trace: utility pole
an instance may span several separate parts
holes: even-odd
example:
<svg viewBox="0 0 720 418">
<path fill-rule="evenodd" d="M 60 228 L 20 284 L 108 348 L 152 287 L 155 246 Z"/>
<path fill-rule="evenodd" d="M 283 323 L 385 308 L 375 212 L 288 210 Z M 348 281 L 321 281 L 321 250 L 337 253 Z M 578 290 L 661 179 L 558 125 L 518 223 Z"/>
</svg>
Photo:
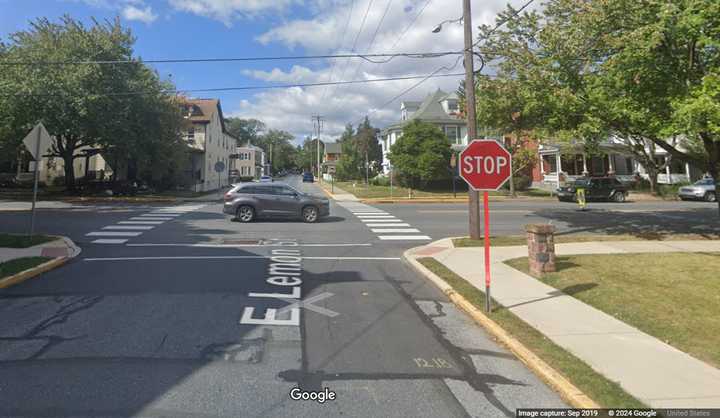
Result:
<svg viewBox="0 0 720 418">
<path fill-rule="evenodd" d="M 477 127 L 475 93 L 474 72 L 473 39 L 472 35 L 471 4 L 471 0 L 463 0 L 464 47 L 465 86 L 466 108 L 467 127 L 468 143 L 477 137 Z M 469 198 L 469 235 L 471 239 L 479 240 L 482 236 L 480 217 L 480 203 L 479 192 L 469 188 L 468 192 Z"/>
<path fill-rule="evenodd" d="M 320 144 L 320 136 L 322 127 L 324 120 L 321 115 L 313 115 L 312 117 L 313 123 L 317 133 L 316 139 L 317 157 L 316 173 L 318 178 L 318 182 L 320 181 L 321 175 L 320 149 L 319 142 Z"/>
</svg>

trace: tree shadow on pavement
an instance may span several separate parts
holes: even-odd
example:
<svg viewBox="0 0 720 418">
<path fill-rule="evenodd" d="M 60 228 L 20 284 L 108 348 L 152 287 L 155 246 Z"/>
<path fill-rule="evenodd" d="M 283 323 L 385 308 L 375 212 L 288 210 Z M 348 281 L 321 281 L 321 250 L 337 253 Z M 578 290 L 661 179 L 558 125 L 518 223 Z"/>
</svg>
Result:
<svg viewBox="0 0 720 418">
<path fill-rule="evenodd" d="M 555 235 L 567 235 L 579 233 L 594 233 L 610 235 L 629 235 L 645 239 L 662 239 L 670 235 L 683 234 L 696 234 L 711 239 L 720 239 L 720 222 L 714 209 L 699 208 L 695 209 L 631 212 L 624 212 L 609 210 L 591 210 L 587 211 L 565 210 L 554 210 L 544 209 L 533 212 L 535 216 L 547 219 L 552 223 L 559 225 L 560 230 Z"/>
</svg>

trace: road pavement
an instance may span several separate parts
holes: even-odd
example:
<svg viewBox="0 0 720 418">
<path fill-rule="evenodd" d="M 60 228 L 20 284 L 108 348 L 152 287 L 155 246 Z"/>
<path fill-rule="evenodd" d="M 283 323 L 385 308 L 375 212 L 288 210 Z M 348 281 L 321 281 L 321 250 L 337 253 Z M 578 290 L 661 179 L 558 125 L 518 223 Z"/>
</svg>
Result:
<svg viewBox="0 0 720 418">
<path fill-rule="evenodd" d="M 38 211 L 37 231 L 70 236 L 83 250 L 81 256 L 55 271 L 0 292 L 0 394 L 0 416 L 261 416 L 513 416 L 515 408 L 564 406 L 561 399 L 457 309 L 434 286 L 418 276 L 399 259 L 404 250 L 443 236 L 464 234 L 465 216 L 462 205 L 331 205 L 331 216 L 318 224 L 265 220 L 243 225 L 222 214 L 220 203 L 190 203 L 175 205 L 124 205 Z M 520 231 L 527 219 L 555 217 L 561 228 L 583 228 L 582 218 L 558 216 L 550 203 L 495 204 L 498 231 Z M 671 222 L 656 213 L 681 213 L 704 221 L 678 220 L 678 229 L 706 226 L 702 203 L 692 207 L 661 206 L 671 212 L 627 212 L 666 229 Z M 0 232 L 25 232 L 27 212 L 0 212 Z M 337 398 L 325 402 L 293 400 L 289 394 L 294 386 L 306 391 L 332 390 Z M 289 184 L 320 195 L 320 188 L 290 177 Z M 592 212 L 606 229 L 618 224 Z"/>
</svg>

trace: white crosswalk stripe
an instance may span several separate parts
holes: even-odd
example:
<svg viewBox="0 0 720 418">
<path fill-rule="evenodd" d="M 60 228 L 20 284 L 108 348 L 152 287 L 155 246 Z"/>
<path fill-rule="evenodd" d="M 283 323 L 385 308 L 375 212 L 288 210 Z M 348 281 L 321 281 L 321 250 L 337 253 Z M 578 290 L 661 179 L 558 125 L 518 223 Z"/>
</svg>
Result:
<svg viewBox="0 0 720 418">
<path fill-rule="evenodd" d="M 93 237 L 108 237 L 94 240 L 90 243 L 97 244 L 125 244 L 132 237 L 137 237 L 163 223 L 177 219 L 182 216 L 199 209 L 205 205 L 184 205 L 180 206 L 153 208 L 150 212 L 131 217 L 127 220 L 119 221 L 114 225 L 108 225 L 101 228 L 101 231 L 96 231 L 85 234 L 86 236 Z"/>
<path fill-rule="evenodd" d="M 421 235 L 421 231 L 400 219 L 389 213 L 360 202 L 336 202 L 341 206 L 348 210 L 369 228 L 371 232 L 378 234 L 384 234 L 377 236 L 379 240 L 429 240 L 432 238 L 426 235 Z"/>
</svg>

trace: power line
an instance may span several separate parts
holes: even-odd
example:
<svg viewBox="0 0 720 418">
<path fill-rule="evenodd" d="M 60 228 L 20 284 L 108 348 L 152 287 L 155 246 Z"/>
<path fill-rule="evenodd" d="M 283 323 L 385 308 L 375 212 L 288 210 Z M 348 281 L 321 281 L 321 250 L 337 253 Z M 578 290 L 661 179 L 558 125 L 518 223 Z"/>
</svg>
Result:
<svg viewBox="0 0 720 418">
<path fill-rule="evenodd" d="M 403 31 L 399 36 L 391 47 L 390 50 L 394 49 L 394 48 L 405 35 L 409 30 L 415 23 L 420 16 L 431 2 L 433 0 L 428 0 L 418 13 L 409 24 Z"/>
<path fill-rule="evenodd" d="M 297 60 L 334 59 L 346 59 L 359 58 L 374 63 L 388 62 L 386 61 L 376 61 L 371 58 L 388 58 L 393 59 L 398 57 L 413 58 L 433 58 L 438 56 L 453 55 L 459 55 L 463 53 L 462 51 L 446 51 L 442 52 L 393 53 L 357 54 L 339 54 L 299 56 L 234 57 L 214 58 L 169 59 L 135 60 L 93 60 L 71 61 L 0 61 L 0 66 L 22 66 L 45 65 L 49 66 L 54 65 L 94 65 L 141 64 L 184 63 L 203 63 L 226 62 L 266 61 Z"/>
<path fill-rule="evenodd" d="M 396 77 L 330 82 L 302 83 L 262 86 L 249 86 L 229 87 L 198 89 L 172 89 L 149 91 L 141 91 L 121 92 L 107 93 L 101 92 L 92 94 L 96 96 L 129 96 L 151 94 L 176 94 L 206 92 L 237 91 L 294 88 L 313 87 L 333 85 L 358 84 L 419 79 L 423 79 L 441 77 L 460 76 L 464 73 L 444 74 L 435 74 L 437 70 L 434 74 L 426 75 Z M 7 97 L 16 97 L 55 96 L 62 95 L 65 93 L 29 93 L 27 94 L 19 93 L 13 94 L 0 94 L 0 96 Z"/>
<path fill-rule="evenodd" d="M 512 19 L 516 17 L 526 8 L 536 0 L 528 0 L 525 4 L 504 19 L 497 23 L 489 32 L 484 35 L 489 36 L 506 23 Z M 478 39 L 472 46 L 477 46 L 481 39 Z"/>
<path fill-rule="evenodd" d="M 352 0 L 350 9 L 348 15 L 340 42 L 336 51 L 337 53 L 341 48 L 348 30 L 354 8 L 354 2 L 356 1 Z M 328 81 L 333 81 L 334 74 L 337 67 L 337 61 L 333 61 L 332 67 Z M 320 102 L 323 102 L 327 93 L 328 87 L 324 87 Z"/>
<path fill-rule="evenodd" d="M 372 36 L 367 48 L 367 51 L 371 51 L 376 38 L 383 23 L 386 17 L 390 7 L 392 3 L 392 0 L 389 0 L 384 11 Z M 351 79 L 355 79 L 362 68 L 364 62 L 361 62 L 356 68 L 354 73 Z M 389 62 L 392 58 L 391 58 L 384 62 Z"/>
<path fill-rule="evenodd" d="M 351 52 L 355 52 L 356 50 L 358 40 L 364 28 L 365 23 L 370 10 L 374 0 L 370 0 L 367 7 L 364 15 L 359 29 L 355 37 L 351 51 Z M 341 79 L 345 77 L 345 74 L 350 61 L 350 58 L 346 62 L 340 77 Z"/>
</svg>

